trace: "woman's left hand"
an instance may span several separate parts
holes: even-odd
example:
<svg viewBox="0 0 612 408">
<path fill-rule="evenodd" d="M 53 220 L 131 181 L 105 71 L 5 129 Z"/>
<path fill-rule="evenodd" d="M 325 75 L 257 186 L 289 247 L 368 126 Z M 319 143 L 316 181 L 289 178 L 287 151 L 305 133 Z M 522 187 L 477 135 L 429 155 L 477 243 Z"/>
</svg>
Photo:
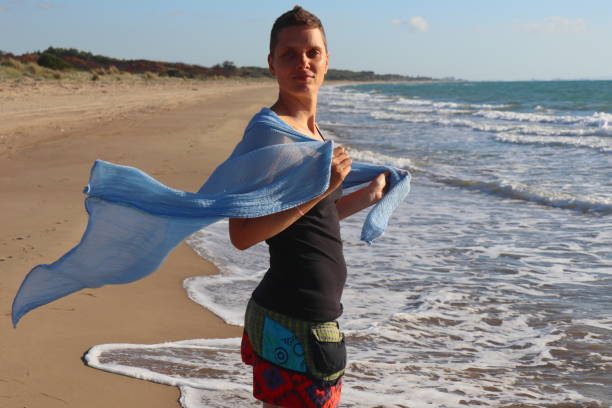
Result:
<svg viewBox="0 0 612 408">
<path fill-rule="evenodd" d="M 389 183 L 387 179 L 389 172 L 385 172 L 380 174 L 375 178 L 371 181 L 367 188 L 369 192 L 370 200 L 370 204 L 373 204 L 381 200 L 388 190 L 389 188 Z"/>
<path fill-rule="evenodd" d="M 375 178 L 366 186 L 343 197 L 337 201 L 336 205 L 340 219 L 343 219 L 376 203 L 382 199 L 389 189 L 390 184 L 387 178 L 389 176 L 389 172 L 385 172 L 380 174 Z"/>
</svg>

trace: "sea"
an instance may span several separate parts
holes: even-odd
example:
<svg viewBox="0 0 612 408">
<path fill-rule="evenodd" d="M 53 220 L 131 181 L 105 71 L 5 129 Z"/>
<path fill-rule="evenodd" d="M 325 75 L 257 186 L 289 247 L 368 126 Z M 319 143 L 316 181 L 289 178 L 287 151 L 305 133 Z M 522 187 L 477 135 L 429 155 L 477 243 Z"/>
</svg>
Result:
<svg viewBox="0 0 612 408">
<path fill-rule="evenodd" d="M 343 384 L 342 407 L 484 407 L 531 408 L 611 407 L 612 401 L 612 81 L 454 82 L 388 83 L 322 87 L 320 91 L 318 121 L 327 137 L 346 147 L 354 161 L 393 165 L 412 173 L 411 193 L 392 217 L 385 234 L 371 245 L 358 240 L 365 211 L 341 222 L 349 276 L 343 297 L 344 311 L 339 323 L 346 336 L 349 360 Z M 153 345 L 111 344 L 95 346 L 86 357 L 91 366 L 125 375 L 180 387 L 183 408 L 257 406 L 251 396 L 251 369 L 241 364 L 237 339 L 194 339 Z M 193 235 L 188 242 L 197 253 L 219 266 L 218 275 L 191 278 L 183 282 L 187 295 L 231 324 L 241 325 L 246 301 L 267 267 L 267 248 L 264 243 L 242 252 L 233 249 L 227 238 L 227 223 L 220 222 Z"/>
</svg>

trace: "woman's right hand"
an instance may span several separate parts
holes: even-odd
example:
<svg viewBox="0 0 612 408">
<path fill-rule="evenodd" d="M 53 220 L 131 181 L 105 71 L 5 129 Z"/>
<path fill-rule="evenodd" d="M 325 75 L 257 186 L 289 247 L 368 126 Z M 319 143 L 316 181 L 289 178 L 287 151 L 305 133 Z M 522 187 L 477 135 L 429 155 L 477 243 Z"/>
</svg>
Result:
<svg viewBox="0 0 612 408">
<path fill-rule="evenodd" d="M 334 148 L 331 169 L 330 184 L 327 192 L 331 192 L 338 188 L 342 183 L 351 170 L 352 160 L 346 151 L 343 146 L 338 146 Z"/>
</svg>

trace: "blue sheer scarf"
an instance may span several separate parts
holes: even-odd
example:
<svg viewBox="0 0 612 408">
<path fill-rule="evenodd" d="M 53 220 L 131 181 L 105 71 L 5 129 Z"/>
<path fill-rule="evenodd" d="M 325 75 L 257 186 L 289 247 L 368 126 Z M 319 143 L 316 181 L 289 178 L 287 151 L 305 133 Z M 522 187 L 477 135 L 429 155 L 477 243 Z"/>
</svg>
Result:
<svg viewBox="0 0 612 408">
<path fill-rule="evenodd" d="M 197 193 L 174 190 L 160 183 L 138 169 L 98 160 L 93 165 L 86 192 L 85 207 L 89 215 L 87 227 L 79 244 L 54 263 L 36 266 L 26 276 L 13 302 L 12 319 L 14 327 L 25 314 L 35 308 L 85 288 L 94 288 L 109 284 L 121 284 L 136 281 L 154 272 L 159 267 L 170 251 L 191 234 L 223 218 L 249 218 L 262 216 L 286 210 L 319 196 L 328 189 L 333 151 L 333 142 L 314 141 L 290 127 L 269 109 L 263 108 L 249 123 L 241 140 L 228 159 L 217 168 Z M 343 183 L 343 189 L 350 189 L 369 182 L 382 172 L 389 171 L 390 189 L 384 198 L 372 207 L 363 225 L 361 239 L 369 243 L 382 234 L 391 214 L 410 191 L 410 175 L 404 170 L 384 166 L 353 162 L 352 170 Z"/>
</svg>

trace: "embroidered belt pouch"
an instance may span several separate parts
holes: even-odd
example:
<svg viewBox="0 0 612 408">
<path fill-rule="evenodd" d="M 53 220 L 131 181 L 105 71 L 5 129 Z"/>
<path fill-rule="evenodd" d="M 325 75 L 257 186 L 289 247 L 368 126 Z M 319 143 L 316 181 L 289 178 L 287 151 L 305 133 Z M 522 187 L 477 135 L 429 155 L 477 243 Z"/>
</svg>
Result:
<svg viewBox="0 0 612 408">
<path fill-rule="evenodd" d="M 251 299 L 248 305 L 245 320 L 245 329 L 248 335 L 254 351 L 260 358 L 280 367 L 307 375 L 315 380 L 325 382 L 334 383 L 343 375 L 346 364 L 346 349 L 343 335 L 340 331 L 337 321 L 327 322 L 314 322 L 297 319 L 263 308 L 257 304 Z"/>
</svg>

